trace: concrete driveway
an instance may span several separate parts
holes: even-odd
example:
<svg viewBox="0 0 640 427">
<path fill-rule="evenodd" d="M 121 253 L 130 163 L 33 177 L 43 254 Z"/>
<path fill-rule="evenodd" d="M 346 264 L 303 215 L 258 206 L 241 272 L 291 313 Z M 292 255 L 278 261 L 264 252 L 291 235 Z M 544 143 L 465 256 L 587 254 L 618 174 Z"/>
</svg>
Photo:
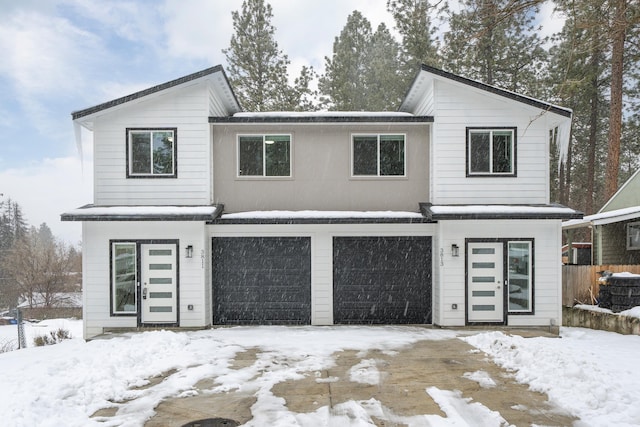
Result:
<svg viewBox="0 0 640 427">
<path fill-rule="evenodd" d="M 330 421 L 333 414 L 356 420 L 358 414 L 350 414 L 348 402 L 356 401 L 363 405 L 377 405 L 370 413 L 370 420 L 377 426 L 467 425 L 564 426 L 572 425 L 575 420 L 548 403 L 546 395 L 530 391 L 527 386 L 516 383 L 511 374 L 492 363 L 486 355 L 459 339 L 423 340 L 397 351 L 387 352 L 372 350 L 364 352 L 342 351 L 334 354 L 335 366 L 319 372 L 307 372 L 299 379 L 277 383 L 270 391 L 274 400 L 281 398 L 288 411 L 297 414 L 318 414 L 325 408 L 329 421 L 321 425 L 338 425 Z M 207 392 L 216 384 L 216 377 L 198 382 L 190 396 L 165 400 L 156 409 L 156 415 L 146 423 L 145 427 L 160 427 L 183 426 L 201 419 L 225 419 L 234 421 L 230 425 L 241 425 L 252 420 L 252 406 L 257 402 L 256 393 L 250 390 L 215 393 Z M 264 362 L 264 356 L 259 349 L 249 349 L 236 355 L 231 367 L 241 375 L 243 370 L 256 364 L 259 359 Z M 354 368 L 380 373 L 375 381 L 353 380 Z M 459 403 L 452 405 L 439 399 L 445 393 Z M 287 364 L 286 357 L 269 360 L 273 364 Z M 163 380 L 157 377 L 150 386 Z M 209 426 L 224 425 L 211 422 Z M 496 423 L 495 416 L 503 419 Z M 355 422 L 347 425 L 363 425 Z"/>
</svg>

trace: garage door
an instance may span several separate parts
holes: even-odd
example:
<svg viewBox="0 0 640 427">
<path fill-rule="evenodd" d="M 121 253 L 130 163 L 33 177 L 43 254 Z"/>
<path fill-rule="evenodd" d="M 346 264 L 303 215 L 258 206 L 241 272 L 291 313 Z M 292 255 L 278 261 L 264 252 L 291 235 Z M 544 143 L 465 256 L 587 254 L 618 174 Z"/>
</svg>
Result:
<svg viewBox="0 0 640 427">
<path fill-rule="evenodd" d="M 311 290 L 311 254 L 309 237 L 215 237 L 212 242 L 213 264 L 213 307 L 215 324 L 310 324 Z"/>
<path fill-rule="evenodd" d="M 334 237 L 333 244 L 334 288 L 334 322 L 345 324 L 416 324 L 431 323 L 431 237 L 418 236 L 404 237 Z"/>
</svg>

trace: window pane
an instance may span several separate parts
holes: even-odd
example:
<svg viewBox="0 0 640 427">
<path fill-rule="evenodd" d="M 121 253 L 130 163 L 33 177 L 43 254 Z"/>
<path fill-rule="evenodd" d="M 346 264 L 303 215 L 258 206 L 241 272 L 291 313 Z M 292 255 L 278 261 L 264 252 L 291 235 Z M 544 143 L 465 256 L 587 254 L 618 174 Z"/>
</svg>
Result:
<svg viewBox="0 0 640 427">
<path fill-rule="evenodd" d="M 136 174 L 151 174 L 151 161 L 150 157 L 151 153 L 151 141 L 149 132 L 130 132 L 131 156 L 131 173 Z"/>
<path fill-rule="evenodd" d="M 353 136 L 353 175 L 371 175 L 375 176 L 378 174 L 377 165 L 377 136 Z"/>
<path fill-rule="evenodd" d="M 136 246 L 132 243 L 114 244 L 113 254 L 114 260 L 113 270 L 114 278 L 113 289 L 114 295 L 113 306 L 113 312 L 124 312 L 131 313 L 136 312 L 136 297 L 135 293 L 136 289 Z"/>
<path fill-rule="evenodd" d="M 509 131 L 493 131 L 493 172 L 498 173 L 508 173 L 512 172 L 512 133 Z"/>
<path fill-rule="evenodd" d="M 266 166 L 266 176 L 290 176 L 290 136 L 273 136 L 267 135 L 264 140 L 265 144 Z"/>
<path fill-rule="evenodd" d="M 153 174 L 173 174 L 173 132 L 169 131 L 160 131 L 158 132 L 153 132 Z"/>
<path fill-rule="evenodd" d="M 509 242 L 508 246 L 509 256 L 509 311 L 531 311 L 531 297 L 532 293 L 531 284 L 531 269 L 530 260 L 531 242 Z"/>
<path fill-rule="evenodd" d="M 400 135 L 380 135 L 380 175 L 405 175 L 404 160 L 404 136 Z"/>
<path fill-rule="evenodd" d="M 263 176 L 263 136 L 242 136 L 239 140 L 239 169 L 238 174 L 242 176 Z"/>
<path fill-rule="evenodd" d="M 490 172 L 490 136 L 489 132 L 470 132 L 469 157 L 470 169 L 469 173 L 486 173 Z"/>
</svg>

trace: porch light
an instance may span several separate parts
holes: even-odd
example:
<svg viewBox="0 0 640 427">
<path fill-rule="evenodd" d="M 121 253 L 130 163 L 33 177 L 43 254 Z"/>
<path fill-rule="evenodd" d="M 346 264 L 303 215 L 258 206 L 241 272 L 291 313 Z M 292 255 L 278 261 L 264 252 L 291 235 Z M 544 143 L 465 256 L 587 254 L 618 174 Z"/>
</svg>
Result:
<svg viewBox="0 0 640 427">
<path fill-rule="evenodd" d="M 193 256 L 193 247 L 192 245 L 188 245 L 186 248 L 185 253 L 185 257 L 188 258 L 192 258 Z"/>
<path fill-rule="evenodd" d="M 455 243 L 451 245 L 451 253 L 452 257 L 459 257 L 459 246 Z"/>
</svg>

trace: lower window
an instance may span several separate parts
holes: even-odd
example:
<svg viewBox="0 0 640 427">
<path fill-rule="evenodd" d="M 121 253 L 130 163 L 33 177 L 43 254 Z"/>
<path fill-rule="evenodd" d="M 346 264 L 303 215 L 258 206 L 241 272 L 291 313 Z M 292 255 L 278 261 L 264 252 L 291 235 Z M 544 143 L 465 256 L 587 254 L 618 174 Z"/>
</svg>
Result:
<svg viewBox="0 0 640 427">
<path fill-rule="evenodd" d="M 113 314 L 135 314 L 137 311 L 136 288 L 137 272 L 137 260 L 136 243 L 112 243 L 112 276 L 111 305 Z"/>
<path fill-rule="evenodd" d="M 508 241 L 508 282 L 509 286 L 508 307 L 509 312 L 516 313 L 528 313 L 532 312 L 533 289 L 532 252 L 532 241 Z"/>
</svg>

